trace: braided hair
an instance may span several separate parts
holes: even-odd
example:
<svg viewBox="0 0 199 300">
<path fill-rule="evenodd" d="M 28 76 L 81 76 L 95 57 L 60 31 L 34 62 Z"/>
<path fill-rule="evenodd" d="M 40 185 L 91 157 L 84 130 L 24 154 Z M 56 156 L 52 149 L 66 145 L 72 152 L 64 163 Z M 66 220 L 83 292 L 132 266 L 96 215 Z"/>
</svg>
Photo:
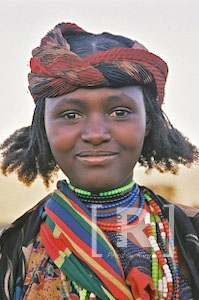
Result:
<svg viewBox="0 0 199 300">
<path fill-rule="evenodd" d="M 35 180 L 38 175 L 42 177 L 44 184 L 48 187 L 54 175 L 59 169 L 53 156 L 47 139 L 44 122 L 45 103 L 45 99 L 37 99 L 31 126 L 21 128 L 15 131 L 0 147 L 3 158 L 1 168 L 4 175 L 9 173 L 16 172 L 19 180 L 28 186 Z M 194 162 L 199 162 L 199 150 L 187 140 L 178 130 L 174 128 L 162 110 L 157 100 L 157 92 L 155 80 L 153 82 L 142 86 L 147 117 L 150 125 L 149 132 L 145 138 L 143 147 L 139 161 L 140 164 L 148 169 L 156 168 L 161 172 L 169 171 L 174 174 L 178 172 L 178 165 L 190 166 Z M 70 35 L 64 36 L 73 52 L 82 57 L 113 48 L 127 48 L 132 46 L 132 40 L 124 37 L 107 33 L 97 35 L 89 33 L 80 33 L 77 35 Z M 109 66 L 101 64 L 100 70 L 113 87 L 136 85 L 132 78 L 115 66 Z"/>
</svg>

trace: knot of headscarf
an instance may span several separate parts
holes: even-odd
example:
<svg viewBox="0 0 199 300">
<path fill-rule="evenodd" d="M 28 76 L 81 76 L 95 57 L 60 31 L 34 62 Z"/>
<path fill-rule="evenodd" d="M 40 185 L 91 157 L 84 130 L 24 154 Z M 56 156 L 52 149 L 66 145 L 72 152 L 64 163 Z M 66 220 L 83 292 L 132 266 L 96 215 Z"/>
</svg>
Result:
<svg viewBox="0 0 199 300">
<path fill-rule="evenodd" d="M 29 89 L 35 101 L 40 98 L 53 97 L 64 95 L 81 87 L 105 87 L 118 86 L 114 82 L 114 74 L 110 74 L 110 67 L 115 65 L 121 72 L 121 86 L 123 81 L 122 74 L 129 76 L 134 84 L 145 85 L 152 83 L 155 79 L 159 104 L 163 104 L 164 89 L 168 71 L 167 64 L 161 58 L 150 52 L 142 45 L 136 41 L 132 41 L 132 48 L 115 48 L 100 52 L 96 54 L 87 56 L 83 58 L 79 56 L 70 50 L 70 45 L 64 37 L 64 35 L 75 35 L 86 32 L 75 24 L 67 23 L 62 23 L 55 26 L 41 41 L 40 46 L 34 49 L 32 53 L 33 56 L 30 61 L 31 73 L 29 73 Z"/>
</svg>

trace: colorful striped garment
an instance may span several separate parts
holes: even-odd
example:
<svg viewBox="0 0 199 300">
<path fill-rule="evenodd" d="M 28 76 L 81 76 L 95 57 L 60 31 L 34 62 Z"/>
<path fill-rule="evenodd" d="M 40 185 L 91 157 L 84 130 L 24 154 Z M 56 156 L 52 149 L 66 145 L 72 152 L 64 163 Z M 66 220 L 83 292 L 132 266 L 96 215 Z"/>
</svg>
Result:
<svg viewBox="0 0 199 300">
<path fill-rule="evenodd" d="M 61 278 L 61 271 L 53 262 L 47 253 L 45 248 L 42 243 L 40 234 L 38 234 L 32 250 L 27 269 L 27 274 L 24 282 L 23 291 L 23 300 L 35 300 L 39 299 L 52 300 L 62 300 L 69 299 L 78 300 L 79 296 L 70 280 L 62 281 Z M 128 240 L 128 247 L 116 247 L 118 236 L 114 231 L 107 234 L 112 244 L 116 250 L 120 258 L 124 271 L 128 271 L 130 264 L 133 268 L 137 269 L 146 274 L 151 275 L 151 255 L 144 250 Z M 182 276 L 180 276 L 180 300 L 189 300 L 193 299 L 191 289 L 187 280 Z M 125 240 L 123 244 L 127 244 Z M 125 237 L 119 237 L 120 239 Z"/>
<path fill-rule="evenodd" d="M 93 223 L 90 213 L 78 198 L 65 186 L 67 197 L 59 190 L 54 192 L 51 198 L 46 203 L 45 208 L 47 215 L 46 222 L 41 225 L 41 236 L 45 247 L 49 255 L 54 262 L 67 277 L 81 285 L 88 290 L 93 292 L 100 298 L 104 300 L 112 299 L 125 300 L 133 299 L 129 289 L 126 284 L 120 261 L 114 249 L 100 228 Z M 95 236 L 96 238 L 96 249 L 99 251 L 94 251 L 92 242 Z"/>
<path fill-rule="evenodd" d="M 142 284 L 143 278 L 150 278 L 150 268 L 147 269 L 147 259 L 150 263 L 150 257 L 146 258 L 146 254 L 143 249 L 139 249 L 134 245 L 130 245 L 125 249 L 117 249 L 113 233 L 107 233 L 108 237 L 98 228 L 95 229 L 97 238 L 96 240 L 98 253 L 103 253 L 102 257 L 91 257 L 89 250 L 86 258 L 85 253 L 91 246 L 89 239 L 91 232 L 91 217 L 82 204 L 72 192 L 67 189 L 64 182 L 59 182 L 57 191 L 42 201 L 35 207 L 13 223 L 10 227 L 3 231 L 0 240 L 0 300 L 20 300 L 24 299 L 31 300 L 31 294 L 37 290 L 38 297 L 33 299 L 41 299 L 45 300 L 56 299 L 62 300 L 67 299 L 78 299 L 71 284 L 73 280 L 82 287 L 97 294 L 99 299 L 133 299 L 130 289 L 126 283 L 125 279 L 130 269 L 134 268 L 139 271 L 142 276 L 139 285 L 139 275 L 137 279 L 138 287 L 144 288 Z M 181 300 L 193 299 L 198 300 L 199 291 L 198 282 L 199 274 L 198 261 L 199 245 L 198 241 L 199 233 L 199 215 L 189 219 L 180 208 L 175 207 L 175 238 L 180 246 L 184 261 L 185 261 L 190 269 L 192 296 L 188 284 L 181 278 Z M 162 207 L 169 202 L 153 194 L 153 196 L 161 207 L 165 216 L 167 217 L 167 211 Z M 82 284 L 82 278 L 85 275 L 87 279 L 89 273 L 92 277 L 86 285 Z M 152 287 L 147 290 L 148 298 L 142 299 L 152 299 L 153 292 Z M 72 298 L 63 296 L 63 286 L 65 291 L 74 294 Z M 77 274 L 72 271 L 76 266 L 83 275 Z M 53 298 L 49 297 L 50 293 L 57 291 L 57 296 Z M 140 253 L 140 258 L 145 254 L 145 259 L 139 260 L 135 253 Z M 85 236 L 79 245 L 77 238 L 82 238 L 81 233 Z M 107 266 L 111 276 L 107 276 L 107 272 L 103 273 Z M 61 275 L 64 272 L 66 276 L 66 281 L 62 280 Z M 56 244 L 51 248 L 51 242 L 56 239 Z M 117 288 L 118 294 L 115 294 L 115 286 L 118 284 Z M 96 270 L 99 263 L 102 269 Z M 62 252 L 56 251 L 62 246 Z M 130 257 L 132 258 L 131 262 L 126 260 Z M 64 216 L 61 214 L 63 208 L 64 210 Z M 75 222 L 68 226 L 70 221 Z M 150 287 L 149 280 L 146 286 Z M 72 201 L 66 202 L 71 197 Z M 182 227 L 182 222 L 187 225 Z M 92 287 L 87 286 L 92 282 Z M 47 209 L 45 214 L 44 205 Z M 71 221 L 68 215 L 72 216 Z M 77 252 L 81 247 L 82 251 Z"/>
</svg>

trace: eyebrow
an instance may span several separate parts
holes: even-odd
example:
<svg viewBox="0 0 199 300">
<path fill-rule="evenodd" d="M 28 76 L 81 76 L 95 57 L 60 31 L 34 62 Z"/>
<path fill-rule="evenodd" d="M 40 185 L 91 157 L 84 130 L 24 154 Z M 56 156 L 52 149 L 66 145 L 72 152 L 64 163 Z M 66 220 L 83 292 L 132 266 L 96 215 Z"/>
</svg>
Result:
<svg viewBox="0 0 199 300">
<path fill-rule="evenodd" d="M 77 98 L 64 98 L 63 100 L 62 98 L 59 102 L 55 103 L 54 108 L 56 108 L 56 109 L 63 106 L 65 104 L 71 104 L 75 105 L 74 104 L 82 107 L 84 106 L 84 102 Z"/>
<path fill-rule="evenodd" d="M 76 105 L 83 108 L 85 105 L 84 100 L 80 100 L 79 98 L 64 98 L 57 102 L 55 103 L 54 108 L 55 109 L 63 108 L 61 107 L 65 104 L 71 104 Z M 124 94 L 120 94 L 122 95 L 112 95 L 107 97 L 106 100 L 116 103 L 123 100 L 124 101 L 126 100 L 131 102 L 131 103 L 135 104 L 137 103 L 135 99 Z"/>
<path fill-rule="evenodd" d="M 137 103 L 135 99 L 132 97 L 127 96 L 127 95 L 122 94 L 119 96 L 115 95 L 107 97 L 107 100 L 114 102 L 115 102 L 119 101 L 118 102 L 122 100 L 127 100 L 133 102 L 135 104 Z"/>
</svg>

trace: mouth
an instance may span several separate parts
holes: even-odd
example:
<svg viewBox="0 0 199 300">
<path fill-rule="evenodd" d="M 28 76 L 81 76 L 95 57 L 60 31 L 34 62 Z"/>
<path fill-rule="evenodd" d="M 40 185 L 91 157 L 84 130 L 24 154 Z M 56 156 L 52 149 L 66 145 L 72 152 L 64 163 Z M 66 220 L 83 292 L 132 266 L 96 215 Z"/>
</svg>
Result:
<svg viewBox="0 0 199 300">
<path fill-rule="evenodd" d="M 79 152 L 76 156 L 76 158 L 84 164 L 92 166 L 99 165 L 105 165 L 107 164 L 117 157 L 118 153 L 119 152 L 114 151 L 94 150 L 86 150 Z"/>
</svg>

